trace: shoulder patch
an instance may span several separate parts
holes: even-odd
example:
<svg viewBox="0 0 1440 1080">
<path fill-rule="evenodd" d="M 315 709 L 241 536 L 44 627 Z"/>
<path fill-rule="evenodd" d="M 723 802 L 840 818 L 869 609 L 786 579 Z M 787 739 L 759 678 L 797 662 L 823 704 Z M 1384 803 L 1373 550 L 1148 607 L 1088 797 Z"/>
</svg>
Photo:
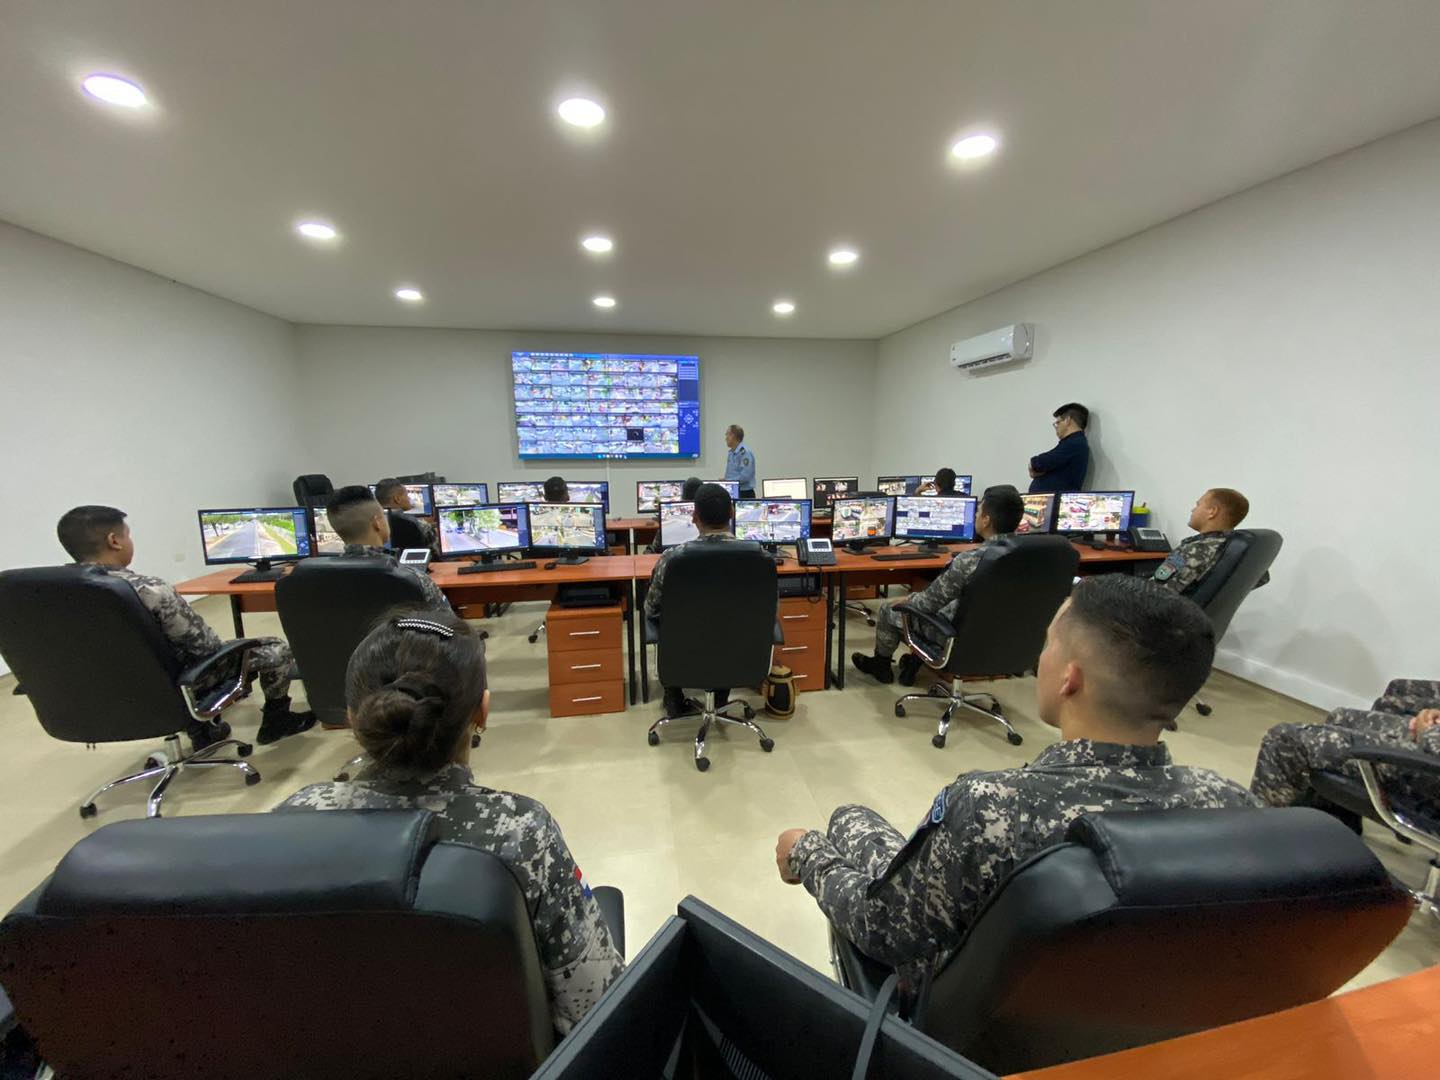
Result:
<svg viewBox="0 0 1440 1080">
<path fill-rule="evenodd" d="M 1173 564 L 1166 560 L 1155 572 L 1153 576 L 1155 581 L 1165 581 L 1171 578 L 1175 572 L 1175 568 Z"/>
</svg>

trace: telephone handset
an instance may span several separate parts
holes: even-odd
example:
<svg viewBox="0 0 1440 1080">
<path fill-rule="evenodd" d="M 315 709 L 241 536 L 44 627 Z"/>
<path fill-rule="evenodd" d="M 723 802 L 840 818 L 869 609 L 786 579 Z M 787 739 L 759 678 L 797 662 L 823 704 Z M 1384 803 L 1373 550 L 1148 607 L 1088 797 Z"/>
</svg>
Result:
<svg viewBox="0 0 1440 1080">
<path fill-rule="evenodd" d="M 813 566 L 821 566 L 836 565 L 837 561 L 833 549 L 831 540 L 827 538 L 809 538 L 798 540 L 797 545 L 797 558 L 802 565 Z"/>
</svg>

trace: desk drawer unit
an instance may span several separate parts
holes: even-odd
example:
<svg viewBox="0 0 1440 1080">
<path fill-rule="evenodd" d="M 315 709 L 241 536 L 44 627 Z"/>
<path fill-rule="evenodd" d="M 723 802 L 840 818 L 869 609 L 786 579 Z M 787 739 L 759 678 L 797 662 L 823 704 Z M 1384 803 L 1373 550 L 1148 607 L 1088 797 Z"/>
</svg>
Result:
<svg viewBox="0 0 1440 1080">
<path fill-rule="evenodd" d="M 787 640 L 798 635 L 818 633 L 823 637 L 825 629 L 826 606 L 822 598 L 787 597 L 779 600 L 778 617 L 782 631 Z"/>
<path fill-rule="evenodd" d="M 625 677 L 625 669 L 621 649 L 559 650 L 549 654 L 549 678 L 552 685 L 580 682 L 595 682 L 621 680 Z"/>
<path fill-rule="evenodd" d="M 547 645 L 550 652 L 571 651 L 620 650 L 623 633 L 621 610 L 618 605 L 604 608 L 562 608 L 552 605 L 547 615 L 546 624 Z"/>
<path fill-rule="evenodd" d="M 553 605 L 547 614 L 546 629 L 551 715 L 559 717 L 619 712 L 625 709 L 622 610 L 619 605 L 597 608 L 563 608 Z"/>
<path fill-rule="evenodd" d="M 624 712 L 624 680 L 616 679 L 611 681 L 552 684 L 549 693 L 551 715 L 555 717 L 590 715 L 605 713 Z"/>
<path fill-rule="evenodd" d="M 775 662 L 785 665 L 793 670 L 797 693 L 824 689 L 825 644 L 825 604 L 808 598 L 782 598 L 779 607 L 779 617 L 785 643 L 776 646 L 773 655 Z"/>
</svg>

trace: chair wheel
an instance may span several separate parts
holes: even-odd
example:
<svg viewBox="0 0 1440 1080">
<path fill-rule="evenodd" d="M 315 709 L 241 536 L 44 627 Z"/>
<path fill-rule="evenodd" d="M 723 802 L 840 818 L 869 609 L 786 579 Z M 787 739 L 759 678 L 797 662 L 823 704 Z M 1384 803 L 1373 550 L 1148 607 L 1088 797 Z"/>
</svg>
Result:
<svg viewBox="0 0 1440 1080">
<path fill-rule="evenodd" d="M 152 769 L 161 767 L 167 764 L 167 760 L 163 755 L 155 754 L 150 754 L 145 760 L 143 764 L 144 769 Z"/>
<path fill-rule="evenodd" d="M 237 755 L 242 758 L 250 756 L 253 752 L 253 744 L 247 743 L 240 743 L 236 749 Z"/>
<path fill-rule="evenodd" d="M 773 751 L 774 745 L 774 740 L 767 737 L 760 740 L 760 744 L 762 751 L 767 752 Z"/>
<path fill-rule="evenodd" d="M 650 746 L 654 746 L 658 745 L 660 740 L 658 733 L 659 732 L 651 731 L 647 733 L 647 741 Z"/>
<path fill-rule="evenodd" d="M 538 641 L 538 633 L 529 635 L 528 640 L 529 643 L 534 644 Z"/>
<path fill-rule="evenodd" d="M 97 814 L 97 806 L 93 803 L 84 804 L 79 807 L 79 814 L 82 819 L 93 817 Z"/>
<path fill-rule="evenodd" d="M 904 705 L 897 702 L 894 707 L 895 716 L 902 718 L 906 716 L 906 711 Z"/>
<path fill-rule="evenodd" d="M 1023 742 L 1023 737 L 1017 732 L 1007 732 L 1007 739 L 1011 745 L 1021 745 Z"/>
<path fill-rule="evenodd" d="M 946 736 L 938 734 L 931 737 L 931 741 L 933 746 L 938 749 L 943 749 L 946 744 Z"/>
<path fill-rule="evenodd" d="M 1001 703 L 993 699 L 992 698 L 993 707 L 992 711 L 997 716 L 1003 716 L 1004 714 Z"/>
<path fill-rule="evenodd" d="M 705 757 L 698 757 L 695 762 L 697 770 L 701 772 L 707 771 L 710 765 L 709 759 Z"/>
<path fill-rule="evenodd" d="M 261 780 L 261 775 L 257 772 L 251 772 L 246 774 L 245 779 L 246 786 L 252 786 L 259 783 Z"/>
<path fill-rule="evenodd" d="M 340 772 L 334 778 L 334 782 L 347 782 L 352 778 L 348 772 Z"/>
<path fill-rule="evenodd" d="M 745 720 L 753 720 L 755 716 L 755 711 L 748 703 L 743 705 Z"/>
<path fill-rule="evenodd" d="M 1197 712 L 1202 716 L 1210 716 L 1214 709 L 1208 704 L 1201 702 L 1196 702 L 1195 707 Z"/>
</svg>

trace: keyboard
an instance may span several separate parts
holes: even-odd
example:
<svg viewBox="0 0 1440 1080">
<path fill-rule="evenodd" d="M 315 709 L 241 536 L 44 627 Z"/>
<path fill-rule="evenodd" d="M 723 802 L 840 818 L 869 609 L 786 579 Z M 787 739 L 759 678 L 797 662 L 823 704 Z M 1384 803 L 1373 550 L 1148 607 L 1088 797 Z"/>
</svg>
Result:
<svg viewBox="0 0 1440 1080">
<path fill-rule="evenodd" d="M 525 570 L 535 569 L 537 565 L 535 561 L 500 561 L 489 563 L 477 562 L 458 570 L 458 574 L 470 574 L 490 572 Z"/>
<path fill-rule="evenodd" d="M 928 560 L 938 556 L 921 553 L 878 553 L 869 557 L 877 561 L 895 561 Z"/>
</svg>

